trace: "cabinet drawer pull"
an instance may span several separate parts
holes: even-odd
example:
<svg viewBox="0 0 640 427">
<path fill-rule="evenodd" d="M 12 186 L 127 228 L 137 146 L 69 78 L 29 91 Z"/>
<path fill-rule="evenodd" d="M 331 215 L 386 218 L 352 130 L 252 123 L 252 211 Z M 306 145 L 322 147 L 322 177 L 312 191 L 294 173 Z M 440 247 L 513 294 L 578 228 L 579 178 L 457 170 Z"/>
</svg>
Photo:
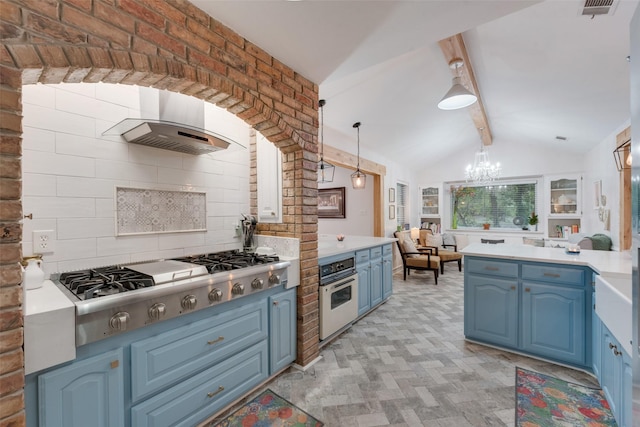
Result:
<svg viewBox="0 0 640 427">
<path fill-rule="evenodd" d="M 278 306 L 279 304 L 280 303 L 276 300 L 277 301 L 273 301 L 273 306 Z"/>
<path fill-rule="evenodd" d="M 208 345 L 212 345 L 218 342 L 220 342 L 224 340 L 224 338 L 225 337 L 221 336 L 217 338 L 218 339 L 207 341 L 207 342 Z"/>
<path fill-rule="evenodd" d="M 525 288 L 525 290 L 524 288 L 525 292 L 530 292 L 530 288 Z"/>
<path fill-rule="evenodd" d="M 556 273 L 555 273 L 546 272 L 542 274 L 546 277 L 550 277 L 557 278 L 561 277 L 561 275 Z"/>
<path fill-rule="evenodd" d="M 207 395 L 210 399 L 211 398 L 218 394 L 224 390 L 224 388 L 223 386 L 219 386 L 217 390 L 215 392 L 211 392 L 207 393 Z"/>
<path fill-rule="evenodd" d="M 498 267 L 486 266 L 485 265 L 485 270 L 494 271 L 499 271 L 499 268 Z"/>
<path fill-rule="evenodd" d="M 516 286 L 513 285 L 509 288 L 512 290 L 516 290 Z"/>
<path fill-rule="evenodd" d="M 118 368 L 119 366 L 119 360 L 116 359 L 116 360 L 111 361 L 110 364 L 110 368 L 113 369 Z"/>
</svg>

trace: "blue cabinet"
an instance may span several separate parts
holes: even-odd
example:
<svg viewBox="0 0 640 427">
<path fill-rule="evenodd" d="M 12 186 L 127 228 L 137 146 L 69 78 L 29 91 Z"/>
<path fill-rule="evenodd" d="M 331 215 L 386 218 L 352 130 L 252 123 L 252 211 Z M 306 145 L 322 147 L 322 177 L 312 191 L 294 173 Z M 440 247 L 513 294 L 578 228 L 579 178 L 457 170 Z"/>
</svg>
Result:
<svg viewBox="0 0 640 427">
<path fill-rule="evenodd" d="M 592 311 L 591 315 L 592 321 L 592 367 L 594 375 L 599 379 L 601 378 L 601 368 L 602 364 L 601 360 L 602 358 L 601 345 L 602 323 L 595 311 L 596 300 L 595 297 L 595 291 L 592 294 Z"/>
<path fill-rule="evenodd" d="M 522 281 L 522 306 L 521 311 L 522 317 L 521 326 L 522 348 L 529 353 L 582 366 L 586 365 L 585 326 L 586 317 L 585 310 L 585 290 L 556 285 Z"/>
<path fill-rule="evenodd" d="M 268 352 L 266 339 L 232 357 L 131 408 L 131 425 L 137 427 L 192 427 L 240 397 L 268 377 Z"/>
<path fill-rule="evenodd" d="M 592 277 L 587 267 L 466 256 L 465 261 L 464 320 L 465 334 L 467 338 L 582 368 L 592 368 L 591 352 L 586 349 L 591 342 L 591 288 L 587 294 L 587 277 Z"/>
<path fill-rule="evenodd" d="M 276 373 L 287 366 L 296 359 L 296 289 L 294 288 L 269 297 L 270 317 L 269 331 L 270 349 L 270 374 Z"/>
<path fill-rule="evenodd" d="M 630 356 L 624 350 L 617 339 L 608 329 L 604 323 L 601 323 L 601 332 L 596 351 L 600 353 L 601 366 L 598 378 L 603 391 L 619 427 L 630 427 L 633 425 L 632 414 L 632 389 L 633 375 Z"/>
<path fill-rule="evenodd" d="M 393 274 L 392 253 L 392 244 L 387 244 L 368 249 L 360 250 L 355 252 L 356 270 L 358 277 L 358 315 L 362 316 L 391 296 L 393 288 L 392 283 Z"/>
<path fill-rule="evenodd" d="M 38 397 L 40 404 L 40 426 L 87 427 L 121 427 L 125 425 L 125 409 L 123 363 L 123 349 L 119 348 L 66 366 L 38 376 Z"/>
<path fill-rule="evenodd" d="M 465 291 L 464 318 L 465 336 L 501 345 L 512 347 L 517 347 L 517 334 L 518 316 L 517 309 L 518 303 L 517 280 L 491 277 L 469 274 L 465 280 Z"/>
<path fill-rule="evenodd" d="M 383 299 L 388 299 L 392 295 L 393 291 L 393 269 L 392 248 L 392 244 L 387 245 L 383 246 L 382 276 L 383 295 Z"/>
</svg>

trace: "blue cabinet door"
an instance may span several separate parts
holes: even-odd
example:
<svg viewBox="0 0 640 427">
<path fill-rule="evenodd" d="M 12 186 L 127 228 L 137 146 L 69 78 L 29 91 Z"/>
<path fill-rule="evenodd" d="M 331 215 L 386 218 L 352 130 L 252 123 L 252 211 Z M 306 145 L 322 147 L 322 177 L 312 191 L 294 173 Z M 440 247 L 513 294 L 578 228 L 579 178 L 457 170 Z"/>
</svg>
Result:
<svg viewBox="0 0 640 427">
<path fill-rule="evenodd" d="M 617 421 L 619 421 L 620 405 L 619 406 L 620 399 L 622 376 L 622 363 L 621 358 L 616 353 L 618 350 L 617 341 L 605 325 L 602 325 L 602 339 L 601 344 L 602 348 L 601 385 L 603 391 L 611 409 Z"/>
<path fill-rule="evenodd" d="M 383 297 L 383 299 L 387 299 L 392 295 L 393 291 L 393 267 L 392 256 L 386 256 L 383 258 L 382 271 Z"/>
<path fill-rule="evenodd" d="M 468 274 L 466 278 L 464 309 L 464 322 L 465 336 L 472 339 L 476 339 L 510 347 L 517 347 L 517 329 L 518 321 L 517 310 L 518 302 L 517 279 L 499 279 L 492 277 Z"/>
<path fill-rule="evenodd" d="M 622 385 L 620 409 L 619 427 L 633 427 L 632 411 L 633 381 L 633 372 L 631 359 L 626 352 L 622 351 L 622 360 L 623 364 L 622 369 Z"/>
<path fill-rule="evenodd" d="M 369 263 L 364 264 L 357 264 L 358 286 L 358 316 L 362 315 L 367 312 L 371 308 L 370 297 L 370 270 Z"/>
<path fill-rule="evenodd" d="M 381 303 L 383 298 L 383 284 L 382 275 L 383 277 L 382 258 L 378 258 L 371 261 L 370 288 L 370 302 L 371 308 Z"/>
<path fill-rule="evenodd" d="M 585 291 L 581 289 L 564 287 L 556 285 L 527 282 L 522 282 L 522 319 L 521 324 L 522 348 L 530 353 L 570 363 L 582 365 L 586 364 L 585 329 Z"/>
<path fill-rule="evenodd" d="M 602 351 L 601 344 L 602 324 L 600 319 L 595 311 L 595 291 L 592 295 L 592 301 L 594 301 L 591 315 L 592 317 L 592 366 L 593 372 L 597 379 L 601 382 L 601 367 Z"/>
<path fill-rule="evenodd" d="M 270 375 L 278 371 L 287 366 L 296 359 L 296 287 L 269 297 L 270 315 Z"/>
<path fill-rule="evenodd" d="M 124 427 L 125 410 L 124 405 L 123 352 L 120 348 L 100 355 L 76 362 L 58 369 L 43 374 L 38 377 L 39 415 L 41 427 L 57 426 L 72 427 Z"/>
</svg>

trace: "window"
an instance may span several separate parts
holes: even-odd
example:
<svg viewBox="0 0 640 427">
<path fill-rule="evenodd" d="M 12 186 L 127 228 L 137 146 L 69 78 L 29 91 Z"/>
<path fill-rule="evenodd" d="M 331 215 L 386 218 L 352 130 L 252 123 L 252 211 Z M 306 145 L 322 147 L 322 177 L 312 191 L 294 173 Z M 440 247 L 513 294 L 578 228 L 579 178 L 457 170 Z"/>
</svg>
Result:
<svg viewBox="0 0 640 427">
<path fill-rule="evenodd" d="M 408 197 L 407 185 L 399 183 L 397 183 L 396 199 L 397 205 L 397 213 L 396 217 L 397 221 L 397 225 L 404 227 L 404 226 L 407 221 L 406 214 L 408 206 L 408 202 L 407 195 Z"/>
<path fill-rule="evenodd" d="M 450 185 L 451 221 L 451 228 L 482 228 L 483 224 L 490 224 L 490 229 L 521 229 L 529 226 L 528 219 L 532 213 L 539 214 L 539 198 L 538 194 L 539 184 L 537 178 L 519 181 L 499 182 L 492 185 Z"/>
</svg>

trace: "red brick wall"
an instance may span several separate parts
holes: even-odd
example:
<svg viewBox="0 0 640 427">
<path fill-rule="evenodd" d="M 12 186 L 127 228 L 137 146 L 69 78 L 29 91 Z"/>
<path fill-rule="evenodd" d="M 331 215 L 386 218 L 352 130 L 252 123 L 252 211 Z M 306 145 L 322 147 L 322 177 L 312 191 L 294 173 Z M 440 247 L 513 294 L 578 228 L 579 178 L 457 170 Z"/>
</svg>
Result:
<svg viewBox="0 0 640 427">
<path fill-rule="evenodd" d="M 304 365 L 318 356 L 316 162 L 318 86 L 255 45 L 184 0 L 155 1 L 147 0 L 40 0 L 4 1 L 0 3 L 0 34 L 3 40 L 0 50 L 0 383 L 0 427 L 24 425 L 22 303 L 21 272 L 20 268 L 22 207 L 21 198 L 21 88 L 23 84 L 72 82 L 103 82 L 152 86 L 198 97 L 226 109 L 241 118 L 279 147 L 283 154 L 284 220 L 282 224 L 260 225 L 260 233 L 301 238 L 301 286 L 298 290 L 298 363 Z"/>
</svg>

